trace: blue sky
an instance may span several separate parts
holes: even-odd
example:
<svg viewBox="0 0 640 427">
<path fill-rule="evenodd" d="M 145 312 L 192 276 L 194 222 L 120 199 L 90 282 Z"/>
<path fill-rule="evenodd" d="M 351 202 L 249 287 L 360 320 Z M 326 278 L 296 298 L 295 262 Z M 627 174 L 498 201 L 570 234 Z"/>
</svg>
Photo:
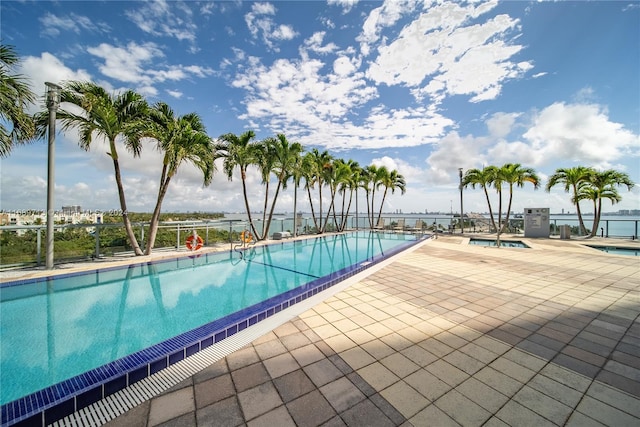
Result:
<svg viewBox="0 0 640 427">
<path fill-rule="evenodd" d="M 458 170 L 512 162 L 534 168 L 543 181 L 558 168 L 581 165 L 622 170 L 640 184 L 640 3 L 636 1 L 552 2 L 446 2 L 329 0 L 284 2 L 110 1 L 1 1 L 2 43 L 13 45 L 23 60 L 18 72 L 29 78 L 34 92 L 44 94 L 44 81 L 90 80 L 112 91 L 134 89 L 152 102 L 165 101 L 179 114 L 199 113 L 210 136 L 254 130 L 259 140 L 280 133 L 310 149 L 328 150 L 336 157 L 397 169 L 407 180 L 407 193 L 389 196 L 384 211 L 423 212 L 459 210 Z M 119 209 L 112 164 L 103 142 L 96 140 L 88 153 L 78 148 L 75 132 L 57 135 L 55 206 L 79 205 L 88 210 Z M 47 148 L 44 140 L 16 148 L 1 164 L 0 209 L 46 209 Z M 197 172 L 186 164 L 172 183 L 162 211 L 243 211 L 242 194 L 238 175 L 230 183 L 221 171 L 206 188 Z M 120 152 L 129 211 L 152 211 L 155 201 L 161 165 L 161 156 L 149 142 L 138 159 Z M 526 207 L 550 207 L 553 212 L 574 211 L 568 196 L 559 187 L 550 193 L 527 186 L 516 190 L 512 209 L 519 213 Z M 613 206 L 605 201 L 605 210 L 640 209 L 640 191 L 637 186 L 631 193 L 621 188 L 622 202 Z M 465 190 L 465 211 L 483 212 L 488 209 L 481 189 Z M 263 189 L 256 172 L 249 175 L 250 192 L 257 210 Z M 280 196 L 276 211 L 293 211 L 293 187 Z M 308 211 L 308 202 L 301 197 L 299 209 Z"/>
</svg>

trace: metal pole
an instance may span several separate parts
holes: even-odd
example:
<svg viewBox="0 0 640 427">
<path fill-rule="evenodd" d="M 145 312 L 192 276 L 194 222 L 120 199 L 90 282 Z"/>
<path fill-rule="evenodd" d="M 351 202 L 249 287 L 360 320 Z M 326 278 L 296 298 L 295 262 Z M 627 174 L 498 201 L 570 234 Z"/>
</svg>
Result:
<svg viewBox="0 0 640 427">
<path fill-rule="evenodd" d="M 46 244 L 46 269 L 53 269 L 54 263 L 54 199 L 55 177 L 55 165 L 54 161 L 55 153 L 55 126 L 56 114 L 59 104 L 59 98 L 61 87 L 53 83 L 45 82 L 47 88 L 46 101 L 49 114 L 48 133 L 48 157 L 47 200 L 47 221 Z"/>
<path fill-rule="evenodd" d="M 459 168 L 459 179 L 460 203 L 461 208 L 460 208 L 461 230 L 461 234 L 464 234 L 464 220 L 463 199 L 463 187 L 462 183 L 463 175 L 463 168 Z"/>
</svg>

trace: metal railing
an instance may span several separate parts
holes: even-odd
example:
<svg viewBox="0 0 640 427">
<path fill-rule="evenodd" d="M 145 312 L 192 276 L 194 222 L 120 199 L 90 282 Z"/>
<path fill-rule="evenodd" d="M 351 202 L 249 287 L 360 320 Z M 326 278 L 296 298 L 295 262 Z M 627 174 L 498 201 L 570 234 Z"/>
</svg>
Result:
<svg viewBox="0 0 640 427">
<path fill-rule="evenodd" d="M 54 228 L 54 257 L 56 262 L 93 259 L 132 253 L 122 223 L 85 223 L 81 224 L 57 224 Z M 160 222 L 154 251 L 170 250 L 185 250 L 185 239 L 195 232 L 202 237 L 204 246 L 227 244 L 233 249 L 233 244 L 239 242 L 241 232 L 250 229 L 248 221 L 240 219 L 218 219 L 220 220 Z M 44 263 L 46 225 L 9 225 L 0 227 L 0 268 L 33 264 L 40 266 Z M 424 233 L 460 233 L 459 217 L 441 215 L 437 216 L 421 216 L 385 215 L 381 217 L 383 223 L 372 226 L 366 215 L 348 215 L 346 230 L 374 229 L 391 232 Z M 268 238 L 275 233 L 288 232 L 292 235 L 319 234 L 316 225 L 311 217 L 285 217 L 275 216 L 270 225 Z M 639 220 L 608 219 L 601 219 L 599 237 L 638 238 Z M 487 218 L 465 217 L 464 228 L 466 233 L 491 233 L 490 222 Z M 573 229 L 572 235 L 579 235 L 577 220 L 566 219 L 551 219 L 550 224 L 550 236 L 559 235 L 561 226 L 570 225 Z M 139 222 L 132 224 L 142 250 L 149 227 L 149 222 Z M 509 220 L 509 232 L 517 234 L 524 232 L 524 221 L 521 217 Z M 325 231 L 330 233 L 338 230 L 331 216 Z M 262 233 L 264 222 L 260 219 L 254 219 L 253 223 L 257 231 Z"/>
</svg>

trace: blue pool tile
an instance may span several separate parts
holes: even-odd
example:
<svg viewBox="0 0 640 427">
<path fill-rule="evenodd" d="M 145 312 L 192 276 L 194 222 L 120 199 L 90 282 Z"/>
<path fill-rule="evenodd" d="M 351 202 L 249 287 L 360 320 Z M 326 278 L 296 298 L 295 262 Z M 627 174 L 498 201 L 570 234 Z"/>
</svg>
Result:
<svg viewBox="0 0 640 427">
<path fill-rule="evenodd" d="M 164 358 L 155 361 L 150 364 L 150 371 L 149 369 L 150 374 L 153 374 L 167 367 L 167 360 L 165 356 Z"/>
<path fill-rule="evenodd" d="M 130 372 L 128 378 L 128 383 L 131 384 L 135 383 L 147 377 L 148 375 L 149 368 L 148 364 L 143 366 Z"/>
<path fill-rule="evenodd" d="M 231 336 L 238 332 L 238 326 L 236 325 L 234 325 L 228 328 L 227 327 L 226 333 L 227 337 Z"/>
<path fill-rule="evenodd" d="M 172 365 L 184 359 L 184 349 L 182 349 L 169 355 L 169 365 Z"/>
<path fill-rule="evenodd" d="M 203 349 L 213 345 L 213 337 L 209 337 L 201 341 L 201 348 Z"/>
<path fill-rule="evenodd" d="M 53 423 L 75 412 L 75 408 L 74 399 L 69 399 L 59 403 L 52 407 L 44 411 L 45 424 L 48 425 Z"/>
<path fill-rule="evenodd" d="M 102 386 L 98 386 L 94 388 L 84 392 L 76 396 L 76 400 L 77 410 L 84 408 L 102 399 Z"/>
<path fill-rule="evenodd" d="M 125 374 L 121 376 L 116 378 L 104 384 L 104 395 L 105 397 L 117 392 L 123 389 L 127 386 L 127 379 Z"/>
<path fill-rule="evenodd" d="M 216 333 L 215 336 L 215 341 L 216 343 L 222 341 L 225 337 L 226 339 L 226 335 L 225 331 L 221 331 L 223 332 Z"/>
<path fill-rule="evenodd" d="M 200 349 L 199 343 L 194 344 L 186 348 L 186 356 L 188 357 L 198 352 Z"/>
<path fill-rule="evenodd" d="M 13 423 L 13 427 L 25 427 L 44 426 L 43 416 L 42 412 L 37 414 L 29 417 L 14 424 Z M 6 421 L 4 418 L 1 423 L 4 425 Z"/>
</svg>

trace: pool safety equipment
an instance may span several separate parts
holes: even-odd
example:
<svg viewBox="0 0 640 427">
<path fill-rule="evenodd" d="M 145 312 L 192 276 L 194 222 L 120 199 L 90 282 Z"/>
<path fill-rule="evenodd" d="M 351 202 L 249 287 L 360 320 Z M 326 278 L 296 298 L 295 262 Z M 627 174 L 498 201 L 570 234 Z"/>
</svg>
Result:
<svg viewBox="0 0 640 427">
<path fill-rule="evenodd" d="M 524 213 L 524 237 L 544 237 L 548 238 L 550 234 L 549 208 L 525 208 Z"/>
<path fill-rule="evenodd" d="M 198 250 L 202 247 L 204 242 L 202 238 L 198 235 L 197 234 L 193 234 L 187 238 L 185 244 L 187 249 L 194 251 Z"/>
<path fill-rule="evenodd" d="M 250 231 L 246 230 L 244 231 L 242 231 L 240 235 L 240 239 L 242 242 L 247 244 L 252 242 L 253 241 L 253 237 Z"/>
</svg>

